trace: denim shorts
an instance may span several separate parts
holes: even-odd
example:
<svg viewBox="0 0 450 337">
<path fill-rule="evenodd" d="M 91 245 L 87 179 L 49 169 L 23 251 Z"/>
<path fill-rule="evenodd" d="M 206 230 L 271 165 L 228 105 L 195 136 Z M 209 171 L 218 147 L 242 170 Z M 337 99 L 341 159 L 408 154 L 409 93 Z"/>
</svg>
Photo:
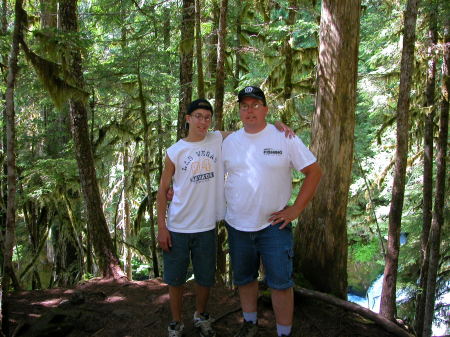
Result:
<svg viewBox="0 0 450 337">
<path fill-rule="evenodd" d="M 237 230 L 227 224 L 228 236 L 232 267 L 233 271 L 233 281 L 236 286 L 245 285 L 256 280 L 258 276 L 258 272 L 261 260 L 264 267 L 265 279 L 268 287 L 279 290 L 288 289 L 294 285 L 292 276 L 293 268 L 293 244 L 292 227 L 290 223 L 282 230 L 278 229 L 281 224 L 271 225 L 259 231 L 253 232 L 246 232 Z"/>
<path fill-rule="evenodd" d="M 169 252 L 163 251 L 164 269 L 164 282 L 172 286 L 182 286 L 186 281 L 188 268 L 191 261 L 192 261 L 193 270 L 196 283 L 202 286 L 210 287 L 214 284 L 216 260 L 216 229 L 204 232 L 192 233 L 184 233 L 170 232 L 172 244 L 172 246 Z"/>
</svg>

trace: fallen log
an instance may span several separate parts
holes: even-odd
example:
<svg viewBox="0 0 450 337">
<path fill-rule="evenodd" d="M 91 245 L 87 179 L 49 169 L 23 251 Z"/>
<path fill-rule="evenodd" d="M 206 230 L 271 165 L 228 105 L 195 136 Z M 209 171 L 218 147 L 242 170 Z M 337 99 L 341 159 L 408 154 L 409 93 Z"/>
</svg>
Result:
<svg viewBox="0 0 450 337">
<path fill-rule="evenodd" d="M 387 331 L 400 337 L 414 337 L 414 336 L 393 322 L 374 312 L 355 303 L 345 301 L 334 296 L 316 291 L 303 288 L 302 287 L 294 286 L 294 292 L 297 296 L 311 298 L 320 300 L 346 309 L 357 313 L 362 316 L 373 321 L 382 327 Z"/>
</svg>

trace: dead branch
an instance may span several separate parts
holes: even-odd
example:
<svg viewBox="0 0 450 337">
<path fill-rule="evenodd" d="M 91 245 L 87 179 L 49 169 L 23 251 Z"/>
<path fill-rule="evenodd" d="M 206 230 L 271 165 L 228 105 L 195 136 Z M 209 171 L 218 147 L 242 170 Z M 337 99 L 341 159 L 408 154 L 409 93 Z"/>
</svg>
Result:
<svg viewBox="0 0 450 337">
<path fill-rule="evenodd" d="M 295 286 L 294 288 L 294 292 L 296 296 L 316 299 L 341 307 L 347 310 L 355 312 L 364 317 L 371 320 L 376 323 L 382 327 L 387 331 L 400 337 L 414 337 L 412 335 L 402 328 L 393 322 L 374 312 L 357 304 L 342 300 L 338 298 L 331 295 Z"/>
</svg>

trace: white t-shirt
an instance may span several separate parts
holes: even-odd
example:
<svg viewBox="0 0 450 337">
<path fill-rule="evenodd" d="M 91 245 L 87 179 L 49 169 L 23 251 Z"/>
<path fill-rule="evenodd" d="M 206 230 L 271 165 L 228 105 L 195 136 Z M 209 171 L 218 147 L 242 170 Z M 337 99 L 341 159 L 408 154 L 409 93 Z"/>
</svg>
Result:
<svg viewBox="0 0 450 337">
<path fill-rule="evenodd" d="M 167 228 L 172 232 L 189 233 L 208 231 L 215 228 L 216 221 L 223 219 L 225 207 L 224 198 L 224 177 L 221 150 L 223 138 L 219 131 L 207 133 L 204 140 L 197 142 L 188 142 L 184 140 L 180 140 L 167 149 L 168 156 L 175 166 L 175 172 L 173 178 L 174 195 L 168 210 Z"/>
<path fill-rule="evenodd" d="M 247 133 L 243 128 L 228 136 L 223 143 L 223 158 L 226 176 L 225 188 L 226 210 L 225 219 L 229 225 L 239 230 L 251 232 L 260 230 L 270 225 L 268 219 L 272 213 L 283 209 L 287 204 L 290 198 L 292 189 L 292 180 L 291 169 L 294 168 L 299 171 L 315 162 L 315 157 L 298 137 L 286 138 L 284 133 L 280 132 L 270 123 L 263 130 L 255 134 Z"/>
</svg>

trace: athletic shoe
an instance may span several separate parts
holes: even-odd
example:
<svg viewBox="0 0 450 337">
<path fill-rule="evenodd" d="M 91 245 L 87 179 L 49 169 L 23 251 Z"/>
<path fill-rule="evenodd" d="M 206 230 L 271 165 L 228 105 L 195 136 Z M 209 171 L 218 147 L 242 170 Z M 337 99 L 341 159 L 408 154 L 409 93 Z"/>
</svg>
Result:
<svg viewBox="0 0 450 337">
<path fill-rule="evenodd" d="M 196 312 L 195 311 L 193 322 L 194 326 L 198 331 L 200 336 L 203 337 L 214 337 L 217 335 L 216 334 L 212 327 L 212 324 L 215 320 L 206 313 L 200 314 Z"/>
<path fill-rule="evenodd" d="M 174 322 L 176 321 L 169 323 L 168 330 L 168 337 L 182 337 L 184 334 L 184 324 L 181 322 Z"/>
<path fill-rule="evenodd" d="M 254 322 L 248 322 L 244 320 L 244 322 L 239 331 L 234 337 L 253 337 L 257 335 L 258 327 L 258 325 L 253 323 Z"/>
</svg>

